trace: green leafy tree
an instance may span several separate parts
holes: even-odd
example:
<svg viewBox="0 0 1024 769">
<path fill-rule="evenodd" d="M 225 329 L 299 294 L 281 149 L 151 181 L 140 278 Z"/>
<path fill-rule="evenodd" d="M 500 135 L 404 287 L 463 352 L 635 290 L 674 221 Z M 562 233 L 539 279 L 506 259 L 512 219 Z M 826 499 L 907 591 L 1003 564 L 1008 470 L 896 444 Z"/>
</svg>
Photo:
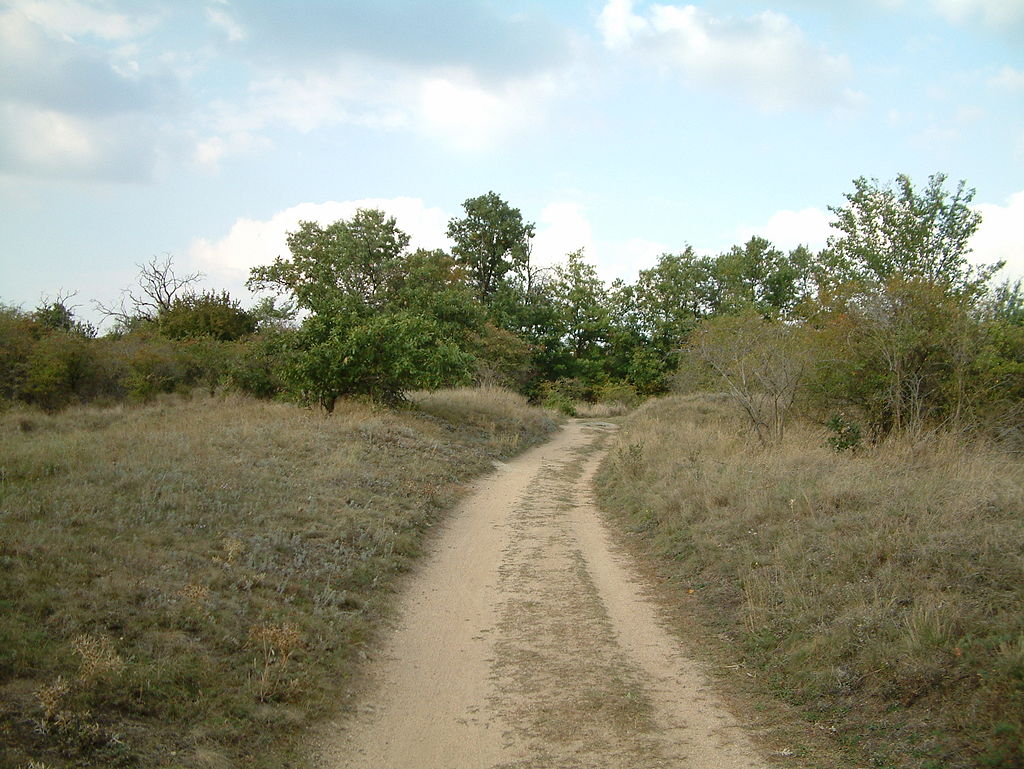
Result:
<svg viewBox="0 0 1024 769">
<path fill-rule="evenodd" d="M 697 257 L 690 246 L 679 254 L 663 254 L 653 268 L 640 271 L 635 287 L 634 302 L 637 326 L 644 339 L 665 355 L 678 348 L 698 320 L 710 312 L 715 291 L 711 284 L 713 277 L 713 265 L 710 259 Z"/>
<path fill-rule="evenodd" d="M 446 335 L 438 321 L 422 315 L 398 310 L 346 316 L 313 315 L 302 324 L 297 341 L 300 354 L 295 357 L 291 377 L 301 391 L 331 413 L 337 399 L 345 395 L 362 394 L 384 403 L 394 403 L 401 400 L 403 391 L 414 389 L 430 389 L 454 382 L 466 380 L 473 358 Z"/>
<path fill-rule="evenodd" d="M 949 294 L 945 286 L 918 279 L 895 277 L 886 280 L 881 290 L 862 296 L 830 316 L 818 339 L 822 356 L 813 387 L 832 409 L 855 407 L 875 433 L 914 432 L 932 425 L 962 426 L 969 416 L 977 394 L 970 385 L 970 369 L 981 341 L 980 328 L 959 299 Z"/>
<path fill-rule="evenodd" d="M 17 307 L 0 304 L 0 398 L 11 400 L 17 398 L 24 384 L 28 359 L 38 339 L 39 335 L 36 323 L 28 313 Z"/>
<path fill-rule="evenodd" d="M 339 396 L 362 393 L 384 402 L 400 401 L 404 391 L 465 380 L 474 362 L 466 341 L 482 316 L 474 304 L 472 293 L 454 262 L 444 252 L 408 251 L 409 237 L 398 228 L 396 220 L 377 210 L 359 210 L 351 220 L 341 220 L 325 227 L 305 221 L 288 238 L 291 258 L 278 257 L 271 265 L 254 268 L 248 284 L 255 288 L 271 288 L 291 296 L 299 308 L 309 313 L 295 337 L 295 354 L 291 356 L 290 375 L 295 388 L 330 412 Z"/>
<path fill-rule="evenodd" d="M 586 262 L 582 249 L 569 254 L 565 263 L 555 268 L 552 295 L 560 312 L 561 326 L 564 330 L 564 344 L 574 364 L 574 375 L 593 383 L 601 379 L 603 353 L 611 332 L 611 318 L 607 288 L 598 275 L 594 266 Z"/>
<path fill-rule="evenodd" d="M 742 246 L 735 246 L 715 260 L 712 270 L 716 289 L 714 300 L 715 313 L 732 313 L 754 308 L 769 316 L 788 316 L 804 297 L 808 288 L 810 265 L 810 253 L 805 249 L 799 249 L 787 255 L 764 238 L 753 236 Z"/>
<path fill-rule="evenodd" d="M 288 234 L 287 241 L 291 257 L 279 257 L 270 265 L 253 268 L 248 285 L 255 288 L 271 288 L 291 295 L 299 308 L 320 314 L 339 311 L 343 309 L 371 309 L 386 304 L 389 298 L 389 289 L 404 268 L 409 236 L 398 228 L 396 220 L 378 209 L 359 209 L 351 220 L 340 220 L 324 227 L 315 222 L 301 221 L 298 230 Z"/>
<path fill-rule="evenodd" d="M 1013 281 L 1006 280 L 995 287 L 985 309 L 985 314 L 993 319 L 1005 322 L 1012 325 L 1024 326 L 1024 287 L 1021 280 Z"/>
<path fill-rule="evenodd" d="M 829 245 L 836 258 L 847 263 L 856 276 L 878 282 L 895 276 L 922 280 L 945 287 L 955 295 L 977 294 L 1001 264 L 978 269 L 968 264 L 969 241 L 981 222 L 981 216 L 969 206 L 976 192 L 960 181 L 951 193 L 945 189 L 946 175 L 938 173 L 929 177 L 927 186 L 921 191 L 915 190 L 910 177 L 900 174 L 893 185 L 882 185 L 875 179 L 858 178 L 853 181 L 854 192 L 846 194 L 847 205 L 829 208 L 836 218 L 832 225 L 839 232 L 830 238 Z"/>
<path fill-rule="evenodd" d="M 447 234 L 454 242 L 453 253 L 458 264 L 465 270 L 481 301 L 489 305 L 510 274 L 519 274 L 524 281 L 526 292 L 530 292 L 533 276 L 530 260 L 531 242 L 535 232 L 534 224 L 524 222 L 520 210 L 512 207 L 493 191 L 487 194 L 466 200 L 463 205 L 466 216 L 449 221 Z"/>
<path fill-rule="evenodd" d="M 838 233 L 831 238 L 827 254 L 849 281 L 833 282 L 819 295 L 819 309 L 814 322 L 821 330 L 824 358 L 815 380 L 815 390 L 829 404 L 854 407 L 875 433 L 910 432 L 941 426 L 962 429 L 975 422 L 979 404 L 986 400 L 979 383 L 987 379 L 978 367 L 979 351 L 985 348 L 985 329 L 979 323 L 979 313 L 984 311 L 989 278 L 1001 265 L 978 268 L 968 263 L 969 241 L 982 219 L 969 205 L 975 194 L 961 181 L 951 193 L 945 189 L 946 176 L 935 173 L 923 190 L 916 190 L 908 176 L 900 175 L 894 185 L 882 186 L 876 180 L 856 179 L 845 206 L 832 208 Z M 993 360 L 1005 360 L 997 347 L 989 347 Z"/>
</svg>

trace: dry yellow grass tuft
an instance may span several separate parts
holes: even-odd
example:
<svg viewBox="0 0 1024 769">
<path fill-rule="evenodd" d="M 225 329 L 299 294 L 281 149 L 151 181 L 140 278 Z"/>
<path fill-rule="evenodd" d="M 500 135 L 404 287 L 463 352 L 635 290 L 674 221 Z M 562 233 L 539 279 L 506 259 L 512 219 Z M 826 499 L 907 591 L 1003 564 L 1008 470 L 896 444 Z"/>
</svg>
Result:
<svg viewBox="0 0 1024 769">
<path fill-rule="evenodd" d="M 389 609 L 392 584 L 422 550 L 423 541 L 473 476 L 491 469 L 495 461 L 544 438 L 553 425 L 544 413 L 502 390 L 416 396 L 423 405 L 394 413 L 356 402 L 339 403 L 333 415 L 239 397 L 164 397 L 141 407 L 73 408 L 57 415 L 20 410 L 0 413 L 0 730 L 6 747 L 0 766 L 20 767 L 32 761 L 65 766 L 300 766 L 299 745 L 306 726 L 348 704 L 353 679 Z"/>
<path fill-rule="evenodd" d="M 1024 461 L 977 445 L 965 445 L 947 434 L 898 439 L 852 454 L 832 451 L 822 430 L 796 424 L 780 445 L 764 450 L 751 441 L 729 402 L 704 395 L 652 401 L 628 419 L 599 477 L 602 504 L 655 555 L 678 589 L 677 597 L 735 645 L 736 661 L 779 697 L 793 703 L 875 764 L 896 767 L 1017 767 L 1024 760 Z"/>
</svg>

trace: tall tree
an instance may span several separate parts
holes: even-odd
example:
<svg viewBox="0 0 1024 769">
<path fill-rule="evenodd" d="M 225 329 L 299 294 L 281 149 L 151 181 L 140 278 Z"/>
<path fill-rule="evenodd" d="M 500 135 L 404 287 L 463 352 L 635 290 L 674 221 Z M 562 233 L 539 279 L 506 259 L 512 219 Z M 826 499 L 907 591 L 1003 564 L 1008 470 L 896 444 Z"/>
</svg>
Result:
<svg viewBox="0 0 1024 769">
<path fill-rule="evenodd" d="M 648 342 L 665 354 L 677 348 L 698 319 L 710 312 L 715 291 L 711 284 L 713 272 L 711 260 L 696 256 L 692 248 L 688 246 L 678 254 L 662 254 L 654 267 L 640 271 L 635 287 L 635 310 L 639 329 Z"/>
<path fill-rule="evenodd" d="M 359 210 L 351 220 L 341 220 L 325 227 L 302 221 L 298 230 L 288 235 L 291 258 L 278 257 L 273 264 L 252 269 L 249 287 L 268 287 L 291 295 L 299 307 L 310 313 L 296 336 L 297 349 L 290 375 L 293 385 L 331 411 L 338 396 L 359 393 L 387 402 L 401 400 L 403 391 L 459 381 L 467 377 L 473 358 L 466 348 L 471 328 L 479 323 L 480 313 L 460 271 L 443 251 L 407 251 L 409 236 L 398 228 L 395 219 L 377 210 Z"/>
<path fill-rule="evenodd" d="M 287 241 L 291 254 L 290 258 L 277 257 L 271 265 L 253 268 L 249 281 L 251 288 L 270 288 L 292 295 L 300 308 L 316 313 L 324 313 L 344 307 L 371 308 L 386 301 L 388 288 L 403 268 L 410 237 L 398 227 L 395 219 L 376 209 L 361 209 L 349 220 L 339 220 L 325 227 L 315 222 L 304 221 L 299 223 L 299 229 L 288 234 Z"/>
<path fill-rule="evenodd" d="M 519 273 L 527 283 L 527 291 L 532 280 L 532 273 L 529 261 L 531 245 L 535 230 L 535 224 L 524 222 L 520 210 L 512 207 L 493 191 L 487 194 L 466 200 L 463 205 L 465 217 L 449 221 L 447 234 L 455 242 L 453 253 L 458 264 L 465 269 L 482 302 L 489 304 L 510 273 Z"/>
<path fill-rule="evenodd" d="M 552 285 L 552 293 L 561 312 L 561 317 L 565 333 L 564 339 L 572 358 L 578 361 L 596 361 L 600 356 L 601 348 L 608 338 L 610 330 L 610 314 L 607 288 L 592 265 L 586 262 L 582 249 L 569 254 L 565 264 L 555 267 L 555 279 Z"/>
<path fill-rule="evenodd" d="M 981 222 L 981 216 L 969 206 L 976 192 L 960 181 L 951 193 L 945 189 L 946 175 L 938 173 L 930 176 L 926 187 L 918 192 L 907 175 L 900 174 L 893 185 L 882 185 L 875 179 L 858 178 L 853 181 L 855 191 L 846 194 L 847 205 L 829 208 L 836 218 L 832 225 L 839 233 L 829 238 L 829 246 L 837 257 L 850 263 L 863 278 L 879 282 L 895 277 L 918 279 L 944 286 L 954 294 L 962 295 L 976 293 L 1002 264 L 979 268 L 969 266 L 967 258 L 971 251 L 969 241 Z"/>
</svg>

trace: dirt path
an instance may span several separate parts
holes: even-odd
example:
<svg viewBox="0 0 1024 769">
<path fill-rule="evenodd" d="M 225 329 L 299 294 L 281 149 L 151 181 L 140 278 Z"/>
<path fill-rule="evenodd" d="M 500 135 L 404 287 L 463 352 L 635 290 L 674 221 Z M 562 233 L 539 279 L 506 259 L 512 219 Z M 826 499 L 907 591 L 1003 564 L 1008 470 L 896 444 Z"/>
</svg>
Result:
<svg viewBox="0 0 1024 769">
<path fill-rule="evenodd" d="M 358 716 L 325 739 L 319 766 L 332 769 L 524 769 L 701 767 L 719 769 L 764 767 L 744 732 L 716 700 L 700 670 L 661 623 L 657 611 L 631 573 L 630 564 L 612 546 L 590 499 L 590 482 L 601 455 L 595 448 L 614 426 L 599 422 L 573 421 L 551 441 L 499 468 L 462 504 L 404 598 L 400 622 L 371 674 L 371 689 Z"/>
</svg>

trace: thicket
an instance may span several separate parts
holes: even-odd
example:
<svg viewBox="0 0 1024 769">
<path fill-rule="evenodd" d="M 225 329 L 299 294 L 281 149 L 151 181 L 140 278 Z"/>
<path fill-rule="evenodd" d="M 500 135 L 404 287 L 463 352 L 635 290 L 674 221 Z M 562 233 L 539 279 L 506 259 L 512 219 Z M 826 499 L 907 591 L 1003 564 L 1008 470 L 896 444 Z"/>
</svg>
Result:
<svg viewBox="0 0 1024 769">
<path fill-rule="evenodd" d="M 103 336 L 76 318 L 65 296 L 30 311 L 0 307 L 0 397 L 56 410 L 67 403 L 136 398 L 197 387 L 223 388 L 333 407 L 339 397 L 361 394 L 386 403 L 400 402 L 407 391 L 477 382 L 507 386 L 569 414 L 582 402 L 612 398 L 624 403 L 680 387 L 724 387 L 742 406 L 756 435 L 766 444 L 780 439 L 792 414 L 800 413 L 844 433 L 844 445 L 937 427 L 965 432 L 982 431 L 1019 444 L 1024 385 L 1024 298 L 1019 284 L 992 285 L 998 266 L 970 267 L 968 243 L 980 220 L 963 182 L 950 191 L 939 173 L 919 191 L 905 175 L 888 185 L 861 178 L 834 213 L 836 234 L 818 254 L 802 246 L 786 253 L 759 236 L 716 256 L 697 255 L 692 248 L 662 256 L 633 283 L 604 283 L 580 250 L 552 268 L 540 268 L 530 259 L 534 225 L 493 192 L 464 201 L 464 215 L 450 221 L 451 252 L 409 249 L 409 238 L 387 214 L 369 209 L 326 226 L 304 221 L 288 238 L 289 254 L 251 271 L 250 287 L 274 294 L 248 310 L 223 291 L 200 290 L 198 273 L 178 276 L 169 257 L 151 259 L 117 307 L 100 306 L 114 326 Z"/>
</svg>

